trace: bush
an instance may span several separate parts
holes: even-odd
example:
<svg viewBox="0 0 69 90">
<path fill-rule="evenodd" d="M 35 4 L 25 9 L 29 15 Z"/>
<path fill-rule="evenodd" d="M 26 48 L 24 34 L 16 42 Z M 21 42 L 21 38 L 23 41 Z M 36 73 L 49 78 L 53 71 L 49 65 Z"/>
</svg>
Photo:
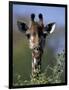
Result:
<svg viewBox="0 0 69 90">
<path fill-rule="evenodd" d="M 56 56 L 56 60 L 57 60 L 55 65 L 52 67 L 48 65 L 44 72 L 44 73 L 39 74 L 39 76 L 35 78 L 31 77 L 30 76 L 30 80 L 25 80 L 24 82 L 21 78 L 21 75 L 17 75 L 16 77 L 17 81 L 17 83 L 13 83 L 14 86 L 18 86 L 21 85 L 19 86 L 24 85 L 29 85 L 42 84 L 48 84 L 59 83 L 63 83 L 64 81 L 64 76 L 63 79 L 61 78 L 63 75 L 63 71 L 65 74 L 64 70 L 65 66 L 65 56 L 64 49 L 62 53 L 58 53 Z M 49 72 L 50 72 L 50 73 L 49 74 Z"/>
</svg>

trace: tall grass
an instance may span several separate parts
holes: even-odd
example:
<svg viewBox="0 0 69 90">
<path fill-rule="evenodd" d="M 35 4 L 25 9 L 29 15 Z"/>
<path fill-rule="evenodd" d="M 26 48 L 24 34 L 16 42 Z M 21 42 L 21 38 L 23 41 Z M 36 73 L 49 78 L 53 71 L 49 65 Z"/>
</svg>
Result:
<svg viewBox="0 0 69 90">
<path fill-rule="evenodd" d="M 38 77 L 34 78 L 30 77 L 30 80 L 23 80 L 21 75 L 17 75 L 16 77 L 17 81 L 18 82 L 14 83 L 14 86 L 18 86 L 21 85 L 19 86 L 24 85 L 29 85 L 42 84 L 47 84 L 60 83 L 64 83 L 65 79 L 64 81 L 64 77 L 62 80 L 62 78 L 64 71 L 65 64 L 64 59 L 65 61 L 65 55 L 64 51 L 61 53 L 56 55 L 57 61 L 55 65 L 53 66 L 55 67 L 52 67 L 48 65 L 44 72 L 40 74 L 39 75 Z"/>
</svg>

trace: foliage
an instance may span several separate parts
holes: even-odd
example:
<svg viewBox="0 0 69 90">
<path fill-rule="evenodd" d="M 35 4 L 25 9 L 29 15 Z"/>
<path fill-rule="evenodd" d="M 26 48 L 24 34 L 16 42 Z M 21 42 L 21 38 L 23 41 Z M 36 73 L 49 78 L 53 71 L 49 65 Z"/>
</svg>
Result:
<svg viewBox="0 0 69 90">
<path fill-rule="evenodd" d="M 65 73 L 64 69 L 65 67 L 65 56 L 64 49 L 62 53 L 58 53 L 56 56 L 56 63 L 52 68 L 49 64 L 43 73 L 39 74 L 39 76 L 35 78 L 34 78 L 30 76 L 30 80 L 22 80 L 22 76 L 17 74 L 16 77 L 17 82 L 12 84 L 15 86 L 17 86 L 21 85 L 19 86 L 24 85 L 29 85 L 42 84 L 48 84 L 59 83 L 63 83 L 64 81 L 64 76 L 63 79 L 61 79 L 63 75 L 63 71 Z"/>
</svg>

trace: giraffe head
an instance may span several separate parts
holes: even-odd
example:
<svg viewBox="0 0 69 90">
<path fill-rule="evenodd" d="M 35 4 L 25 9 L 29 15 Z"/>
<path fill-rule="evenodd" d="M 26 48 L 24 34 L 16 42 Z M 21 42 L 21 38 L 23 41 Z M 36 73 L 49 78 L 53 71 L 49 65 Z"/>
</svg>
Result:
<svg viewBox="0 0 69 90">
<path fill-rule="evenodd" d="M 39 20 L 37 23 L 35 20 L 35 14 L 31 14 L 31 24 L 29 28 L 28 25 L 27 25 L 23 22 L 19 22 L 18 20 L 17 24 L 19 28 L 19 30 L 22 30 L 20 31 L 25 32 L 27 37 L 29 41 L 29 45 L 30 49 L 34 49 L 37 53 L 39 50 L 43 50 L 44 46 L 45 46 L 45 42 L 46 36 L 50 34 L 54 31 L 55 27 L 55 23 L 51 23 L 46 25 L 45 27 L 43 23 L 43 18 L 42 14 L 39 14 L 38 16 Z"/>
</svg>

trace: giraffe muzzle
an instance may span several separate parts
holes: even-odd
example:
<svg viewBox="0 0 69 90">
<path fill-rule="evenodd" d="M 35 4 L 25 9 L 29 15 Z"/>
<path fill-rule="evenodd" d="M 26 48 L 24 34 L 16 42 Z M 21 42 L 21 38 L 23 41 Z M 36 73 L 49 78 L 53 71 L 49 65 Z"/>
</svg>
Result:
<svg viewBox="0 0 69 90">
<path fill-rule="evenodd" d="M 33 50 L 33 56 L 36 58 L 40 58 L 42 56 L 43 50 L 42 51 L 41 47 L 35 47 Z"/>
</svg>

